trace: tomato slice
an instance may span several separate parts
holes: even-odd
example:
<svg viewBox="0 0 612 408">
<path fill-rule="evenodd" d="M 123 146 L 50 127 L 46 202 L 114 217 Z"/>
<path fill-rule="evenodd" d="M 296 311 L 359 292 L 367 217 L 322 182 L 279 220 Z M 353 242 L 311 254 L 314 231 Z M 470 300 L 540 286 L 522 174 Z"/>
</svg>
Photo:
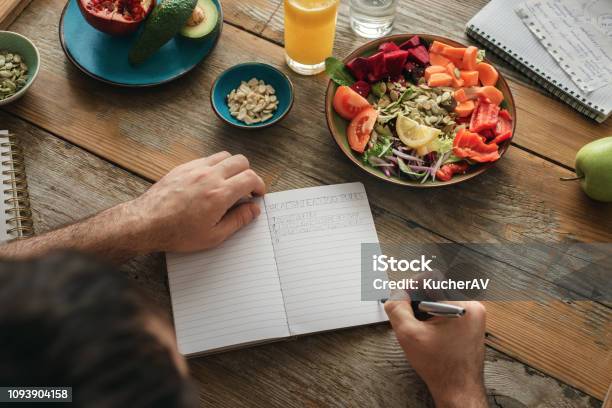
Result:
<svg viewBox="0 0 612 408">
<path fill-rule="evenodd" d="M 376 110 L 369 106 L 360 112 L 359 112 L 356 117 L 352 120 L 347 129 L 348 141 L 351 148 L 356 152 L 363 153 L 372 133 L 378 115 Z"/>
<path fill-rule="evenodd" d="M 333 107 L 338 114 L 345 119 L 350 120 L 354 118 L 365 108 L 370 106 L 368 101 L 348 86 L 340 86 L 336 91 L 333 101 Z"/>
<path fill-rule="evenodd" d="M 486 144 L 480 135 L 463 129 L 461 129 L 456 136 L 453 143 L 453 154 L 458 157 L 472 160 L 478 162 L 491 162 L 499 159 L 498 145 L 494 143 Z"/>
</svg>

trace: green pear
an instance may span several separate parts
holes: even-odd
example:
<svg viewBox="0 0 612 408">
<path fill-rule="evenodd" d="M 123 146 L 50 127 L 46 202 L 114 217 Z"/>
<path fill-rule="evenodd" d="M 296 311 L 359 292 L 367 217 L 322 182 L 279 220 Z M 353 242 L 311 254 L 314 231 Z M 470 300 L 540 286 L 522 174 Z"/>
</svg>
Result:
<svg viewBox="0 0 612 408">
<path fill-rule="evenodd" d="M 585 145 L 577 152 L 575 165 L 576 175 L 580 180 L 582 188 L 587 195 L 594 200 L 605 202 L 612 202 L 612 136 L 596 140 Z"/>
</svg>

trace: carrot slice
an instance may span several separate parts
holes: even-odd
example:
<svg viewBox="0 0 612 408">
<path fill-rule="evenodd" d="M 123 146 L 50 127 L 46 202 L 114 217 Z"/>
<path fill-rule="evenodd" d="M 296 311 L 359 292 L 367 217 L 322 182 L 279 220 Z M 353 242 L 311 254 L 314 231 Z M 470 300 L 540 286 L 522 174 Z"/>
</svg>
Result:
<svg viewBox="0 0 612 408">
<path fill-rule="evenodd" d="M 434 40 L 431 45 L 429 51 L 431 53 L 437 53 L 439 54 L 443 52 L 443 51 L 449 46 L 445 44 Z"/>
<path fill-rule="evenodd" d="M 463 86 L 465 82 L 461 78 L 459 69 L 455 67 L 455 66 L 452 62 L 447 65 L 446 69 L 448 74 L 451 76 L 452 80 L 452 86 L 455 88 L 459 88 Z"/>
<path fill-rule="evenodd" d="M 454 93 L 454 98 L 458 103 L 462 103 L 468 100 L 469 99 L 467 96 L 464 88 L 459 88 L 461 89 L 457 89 Z"/>
<path fill-rule="evenodd" d="M 468 100 L 475 100 L 479 98 L 479 96 L 485 97 L 487 96 L 481 93 L 482 87 L 464 87 L 454 92 L 454 97 L 457 102 L 464 102 Z"/>
<path fill-rule="evenodd" d="M 466 117 L 468 116 L 474 111 L 475 105 L 474 101 L 470 100 L 466 100 L 466 101 L 460 103 L 456 105 L 455 112 L 460 117 Z"/>
<path fill-rule="evenodd" d="M 446 68 L 441 66 L 433 65 L 428 67 L 425 70 L 424 77 L 426 81 L 428 81 L 431 75 L 435 73 L 444 73 L 446 72 Z"/>
<path fill-rule="evenodd" d="M 476 69 L 479 74 L 479 78 L 483 86 L 494 86 L 497 82 L 499 75 L 496 69 L 491 65 L 487 63 L 482 62 L 476 65 Z"/>
<path fill-rule="evenodd" d="M 433 65 L 446 67 L 451 61 L 447 58 L 439 54 L 435 53 L 430 53 L 430 64 Z"/>
<path fill-rule="evenodd" d="M 435 73 L 430 76 L 430 77 L 427 83 L 430 87 L 450 86 L 452 82 L 452 78 L 450 75 L 443 73 Z"/>
<path fill-rule="evenodd" d="M 464 86 L 469 87 L 474 86 L 478 86 L 479 75 L 479 71 L 470 71 L 462 70 L 460 74 L 464 82 Z"/>
<path fill-rule="evenodd" d="M 466 50 L 462 59 L 462 68 L 466 70 L 474 70 L 476 69 L 478 48 L 474 46 L 469 46 Z"/>
<path fill-rule="evenodd" d="M 453 59 L 462 60 L 466 50 L 466 48 L 460 47 L 452 47 L 448 46 L 444 50 L 440 52 L 440 54 L 450 59 Z"/>
<path fill-rule="evenodd" d="M 499 105 L 503 101 L 504 97 L 501 91 L 493 86 L 484 86 L 477 89 L 478 95 L 487 98 L 492 104 Z"/>
</svg>

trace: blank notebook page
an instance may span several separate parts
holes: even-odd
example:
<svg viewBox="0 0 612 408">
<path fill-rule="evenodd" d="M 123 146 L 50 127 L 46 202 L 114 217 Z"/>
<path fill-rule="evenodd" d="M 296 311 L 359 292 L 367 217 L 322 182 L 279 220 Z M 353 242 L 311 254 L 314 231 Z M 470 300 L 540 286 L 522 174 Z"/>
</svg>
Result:
<svg viewBox="0 0 612 408">
<path fill-rule="evenodd" d="M 262 213 L 257 219 L 215 249 L 188 255 L 167 254 L 168 274 L 179 351 L 183 354 L 188 354 L 285 337 L 289 335 L 288 327 L 265 209 L 260 198 Z"/>
<path fill-rule="evenodd" d="M 290 331 L 294 335 L 378 322 L 387 320 L 381 304 L 377 302 L 361 302 L 361 243 L 377 243 L 378 239 L 364 187 L 361 183 L 345 184 L 317 187 L 273 193 L 264 196 Z"/>
</svg>

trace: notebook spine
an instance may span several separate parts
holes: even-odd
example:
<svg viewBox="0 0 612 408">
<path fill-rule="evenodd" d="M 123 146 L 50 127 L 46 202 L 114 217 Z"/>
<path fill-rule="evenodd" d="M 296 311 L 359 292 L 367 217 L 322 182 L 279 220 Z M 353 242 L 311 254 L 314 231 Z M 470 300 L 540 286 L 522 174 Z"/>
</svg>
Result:
<svg viewBox="0 0 612 408">
<path fill-rule="evenodd" d="M 480 43 L 532 80 L 549 92 L 554 96 L 569 105 L 582 114 L 598 122 L 603 122 L 606 118 L 605 111 L 597 106 L 594 106 L 583 97 L 575 93 L 571 90 L 563 87 L 545 73 L 523 59 L 511 50 L 496 41 L 473 25 L 468 25 L 466 28 L 467 35 L 476 41 Z"/>
<path fill-rule="evenodd" d="M 6 177 L 3 183 L 2 189 L 4 202 L 6 206 L 5 214 L 6 212 L 7 233 L 14 239 L 21 239 L 26 238 L 34 234 L 32 214 L 30 205 L 23 153 L 19 147 L 15 135 L 9 134 L 8 137 L 2 139 L 1 146 L 7 149 L 1 153 L 2 174 Z"/>
</svg>

